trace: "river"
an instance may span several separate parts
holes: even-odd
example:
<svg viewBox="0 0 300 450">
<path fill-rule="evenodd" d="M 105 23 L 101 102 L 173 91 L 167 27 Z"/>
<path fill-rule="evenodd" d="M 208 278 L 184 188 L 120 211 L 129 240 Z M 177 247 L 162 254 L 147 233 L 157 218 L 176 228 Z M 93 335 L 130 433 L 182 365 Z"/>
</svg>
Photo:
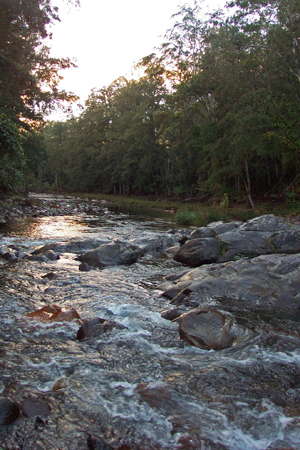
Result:
<svg viewBox="0 0 300 450">
<path fill-rule="evenodd" d="M 241 450 L 287 448 L 300 448 L 299 412 L 288 412 L 284 405 L 265 394 L 263 388 L 256 388 L 255 383 L 273 383 L 276 390 L 273 373 L 283 378 L 289 373 L 299 380 L 300 352 L 296 344 L 287 350 L 263 346 L 258 336 L 247 342 L 229 349 L 208 351 L 189 345 L 180 339 L 176 324 L 162 318 L 160 313 L 170 307 L 158 288 L 166 275 L 182 272 L 185 267 L 164 255 L 146 255 L 130 266 L 116 266 L 80 272 L 76 253 L 62 252 L 59 259 L 43 261 L 25 258 L 0 267 L 1 297 L 0 362 L 1 366 L 0 383 L 1 395 L 20 404 L 29 398 L 39 410 L 28 417 L 21 416 L 12 424 L 0 427 L 0 448 L 7 449 L 124 449 L 232 449 Z M 105 240 L 154 239 L 171 229 L 173 225 L 161 219 L 131 216 L 104 208 L 100 215 L 77 214 L 25 219 L 2 231 L 1 245 L 10 245 L 29 253 L 38 246 L 54 242 L 68 242 L 73 239 L 96 239 Z M 33 319 L 25 315 L 52 303 L 66 310 L 74 308 L 82 320 L 97 317 L 114 321 L 123 326 L 90 339 L 80 341 L 75 337 L 80 325 L 76 320 L 65 322 L 47 322 Z M 290 389 L 291 383 L 288 378 L 285 389 Z"/>
</svg>

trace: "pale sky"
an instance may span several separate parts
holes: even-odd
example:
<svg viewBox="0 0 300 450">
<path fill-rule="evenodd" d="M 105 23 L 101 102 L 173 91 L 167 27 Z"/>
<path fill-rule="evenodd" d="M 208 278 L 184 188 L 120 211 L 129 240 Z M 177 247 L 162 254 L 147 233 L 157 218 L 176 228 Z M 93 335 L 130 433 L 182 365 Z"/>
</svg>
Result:
<svg viewBox="0 0 300 450">
<path fill-rule="evenodd" d="M 64 79 L 61 83 L 61 87 L 80 96 L 80 100 L 83 104 L 92 88 L 100 88 L 108 85 L 119 76 L 131 76 L 133 67 L 140 59 L 153 51 L 163 40 L 163 36 L 171 24 L 171 15 L 178 11 L 179 5 L 186 4 L 193 4 L 192 0 L 81 0 L 81 8 L 66 7 L 62 0 L 54 1 L 60 8 L 61 22 L 52 27 L 53 38 L 50 44 L 53 56 L 61 57 L 66 56 L 74 58 L 79 68 L 63 71 Z M 206 7 L 211 11 L 224 5 L 225 0 L 205 0 Z"/>
</svg>

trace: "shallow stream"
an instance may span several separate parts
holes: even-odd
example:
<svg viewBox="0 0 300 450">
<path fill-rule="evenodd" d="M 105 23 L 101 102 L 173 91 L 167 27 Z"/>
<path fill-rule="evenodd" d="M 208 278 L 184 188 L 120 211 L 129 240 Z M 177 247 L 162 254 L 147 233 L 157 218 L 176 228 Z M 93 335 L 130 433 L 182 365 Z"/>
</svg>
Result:
<svg viewBox="0 0 300 450">
<path fill-rule="evenodd" d="M 0 449 L 125 449 L 235 449 L 300 448 L 300 420 L 295 395 L 299 400 L 300 362 L 299 339 L 291 337 L 287 347 L 266 344 L 258 334 L 242 344 L 225 350 L 207 351 L 189 345 L 180 340 L 176 324 L 161 318 L 160 312 L 169 308 L 168 301 L 162 297 L 158 287 L 166 275 L 183 271 L 184 267 L 165 256 L 145 256 L 132 266 L 118 266 L 81 272 L 75 253 L 63 253 L 58 260 L 44 262 L 26 259 L 0 267 L 0 302 L 1 318 L 0 341 L 0 392 L 18 403 L 27 398 L 43 399 L 47 404 L 51 413 L 28 418 L 21 418 L 11 425 L 0 427 Z M 6 230 L 0 244 L 14 245 L 28 252 L 40 245 L 77 238 L 117 239 L 152 238 L 173 226 L 160 219 L 135 218 L 105 210 L 100 216 L 79 215 L 44 217 L 27 219 Z M 80 325 L 77 321 L 44 323 L 29 318 L 25 315 L 48 304 L 56 304 L 65 309 L 75 308 L 82 319 L 98 317 L 115 321 L 125 327 L 79 342 L 75 336 Z M 282 387 L 291 391 L 293 408 L 278 399 Z M 56 277 L 51 280 L 42 277 L 52 271 Z M 274 395 L 270 395 L 270 384 Z"/>
</svg>

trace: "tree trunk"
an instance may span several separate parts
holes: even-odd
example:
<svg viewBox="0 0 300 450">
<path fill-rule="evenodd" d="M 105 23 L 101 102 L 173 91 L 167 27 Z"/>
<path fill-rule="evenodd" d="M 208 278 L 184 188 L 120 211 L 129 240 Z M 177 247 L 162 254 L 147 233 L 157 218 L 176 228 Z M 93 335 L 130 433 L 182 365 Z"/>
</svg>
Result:
<svg viewBox="0 0 300 450">
<path fill-rule="evenodd" d="M 244 181 L 245 189 L 247 194 L 248 200 L 252 209 L 256 208 L 255 207 L 252 197 L 251 192 L 251 181 L 249 171 L 248 161 L 246 159 L 245 161 L 245 170 L 246 178 Z"/>
</svg>

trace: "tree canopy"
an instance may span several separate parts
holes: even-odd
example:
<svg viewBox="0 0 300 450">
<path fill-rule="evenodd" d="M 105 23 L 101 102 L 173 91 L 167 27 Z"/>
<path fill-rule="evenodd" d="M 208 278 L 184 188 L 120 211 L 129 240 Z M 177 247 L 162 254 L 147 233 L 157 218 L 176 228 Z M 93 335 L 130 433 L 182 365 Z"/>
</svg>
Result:
<svg viewBox="0 0 300 450">
<path fill-rule="evenodd" d="M 26 134 L 40 123 L 45 113 L 49 112 L 57 102 L 74 100 L 74 96 L 58 88 L 60 77 L 60 70 L 74 66 L 69 58 L 58 59 L 51 56 L 49 48 L 44 45 L 45 40 L 51 38 L 51 32 L 49 26 L 54 22 L 59 20 L 58 9 L 52 5 L 51 0 L 0 0 L 0 115 L 1 119 L 0 124 L 1 171 L 0 180 L 2 190 L 10 190 L 14 187 L 20 187 L 24 182 L 20 184 L 23 172 L 21 168 L 26 161 L 21 159 L 24 153 L 15 149 L 21 145 L 21 141 L 26 138 Z M 8 135 L 15 137 L 14 143 L 10 138 L 8 141 Z M 18 140 L 18 146 L 15 141 Z"/>
<path fill-rule="evenodd" d="M 107 86 L 92 91 L 81 114 L 65 122 L 48 123 L 39 144 L 44 145 L 42 170 L 35 169 L 41 180 L 56 189 L 72 191 L 93 191 L 124 194 L 178 195 L 223 198 L 225 193 L 229 198 L 246 199 L 253 206 L 256 198 L 275 194 L 295 196 L 299 194 L 300 94 L 300 0 L 233 0 L 228 2 L 224 10 L 214 11 L 206 18 L 197 3 L 183 6 L 174 15 L 174 25 L 166 34 L 161 46 L 141 59 L 137 67 L 144 73 L 137 79 L 119 78 Z M 29 27 L 24 10 L 10 26 L 18 28 L 19 43 L 24 40 L 24 50 L 16 44 L 14 52 L 28 52 L 28 63 L 25 57 L 11 59 L 12 63 L 20 62 L 15 94 L 10 94 L 8 77 L 1 95 L 1 107 L 14 114 L 13 118 L 36 117 L 52 105 L 55 100 L 64 98 L 65 93 L 58 93 L 57 86 L 59 69 L 70 64 L 69 60 L 53 60 L 39 44 L 48 32 L 46 24 L 57 19 L 57 13 L 49 1 L 28 1 L 28 7 L 38 7 L 39 13 Z M 23 2 L 14 1 L 20 7 Z"/>
</svg>

